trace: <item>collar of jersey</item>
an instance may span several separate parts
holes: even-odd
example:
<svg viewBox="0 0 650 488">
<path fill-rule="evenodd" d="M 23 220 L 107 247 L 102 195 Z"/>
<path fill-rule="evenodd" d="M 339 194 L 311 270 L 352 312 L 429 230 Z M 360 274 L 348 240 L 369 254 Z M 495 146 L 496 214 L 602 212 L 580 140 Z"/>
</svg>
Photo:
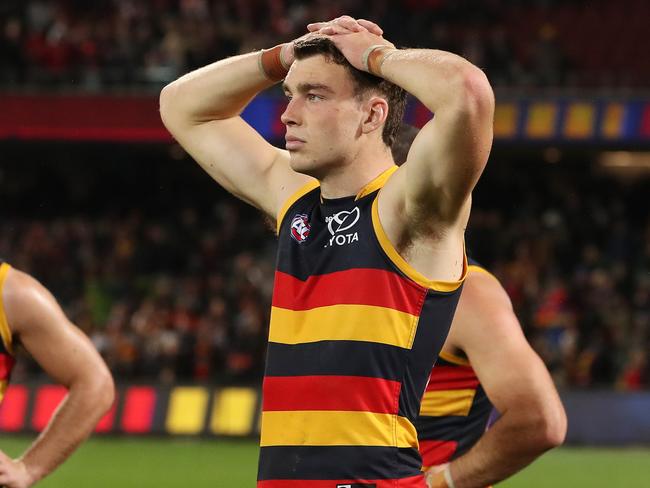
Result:
<svg viewBox="0 0 650 488">
<path fill-rule="evenodd" d="M 398 165 L 394 165 L 389 168 L 383 172 L 370 182 L 361 189 L 356 195 L 355 200 L 358 200 L 374 192 L 383 187 L 393 173 L 398 169 Z"/>
<path fill-rule="evenodd" d="M 367 184 L 354 196 L 349 196 L 330 199 L 325 198 L 321 195 L 320 199 L 322 205 L 338 205 L 352 201 L 350 200 L 356 201 L 366 196 L 371 194 L 384 186 L 384 185 L 393 173 L 398 169 L 398 165 L 394 165 L 383 172 Z"/>
</svg>

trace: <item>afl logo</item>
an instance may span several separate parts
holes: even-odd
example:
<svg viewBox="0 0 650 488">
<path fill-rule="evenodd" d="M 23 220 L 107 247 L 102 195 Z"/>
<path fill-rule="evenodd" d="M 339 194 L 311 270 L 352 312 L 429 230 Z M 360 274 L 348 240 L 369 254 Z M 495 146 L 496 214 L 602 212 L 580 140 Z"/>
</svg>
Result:
<svg viewBox="0 0 650 488">
<path fill-rule="evenodd" d="M 292 220 L 291 225 L 291 235 L 293 239 L 300 243 L 304 242 L 310 234 L 310 225 L 308 221 L 308 216 L 305 214 L 296 214 Z"/>
</svg>

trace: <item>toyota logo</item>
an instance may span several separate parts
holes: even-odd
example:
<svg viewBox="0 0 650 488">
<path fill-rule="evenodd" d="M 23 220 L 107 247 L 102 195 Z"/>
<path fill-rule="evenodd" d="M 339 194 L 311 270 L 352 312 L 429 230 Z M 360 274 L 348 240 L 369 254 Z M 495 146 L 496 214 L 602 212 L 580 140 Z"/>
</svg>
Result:
<svg viewBox="0 0 650 488">
<path fill-rule="evenodd" d="M 345 231 L 353 227 L 358 221 L 360 216 L 360 212 L 358 207 L 356 207 L 350 211 L 341 211 L 333 215 L 328 222 L 328 226 L 329 232 L 333 235 L 339 232 Z"/>
</svg>

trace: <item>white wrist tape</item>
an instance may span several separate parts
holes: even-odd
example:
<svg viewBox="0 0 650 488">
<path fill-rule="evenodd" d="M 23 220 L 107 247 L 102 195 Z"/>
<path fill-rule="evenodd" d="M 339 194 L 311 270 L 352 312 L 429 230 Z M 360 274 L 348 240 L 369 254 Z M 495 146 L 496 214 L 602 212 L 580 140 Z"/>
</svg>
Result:
<svg viewBox="0 0 650 488">
<path fill-rule="evenodd" d="M 365 71 L 370 72 L 368 62 L 370 54 L 375 50 L 381 48 L 387 48 L 391 47 L 385 44 L 375 44 L 377 45 L 372 45 L 367 48 L 364 52 L 362 56 L 362 64 L 364 68 Z"/>
</svg>

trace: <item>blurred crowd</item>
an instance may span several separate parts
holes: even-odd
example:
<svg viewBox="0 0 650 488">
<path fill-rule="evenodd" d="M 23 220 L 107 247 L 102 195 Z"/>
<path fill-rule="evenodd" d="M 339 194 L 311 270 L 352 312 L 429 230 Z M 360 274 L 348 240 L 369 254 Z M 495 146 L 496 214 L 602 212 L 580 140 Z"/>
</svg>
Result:
<svg viewBox="0 0 650 488">
<path fill-rule="evenodd" d="M 644 20 L 650 15 L 650 5 L 644 0 L 378 0 L 371 2 L 356 0 L 104 0 L 89 2 L 81 0 L 4 0 L 0 8 L 0 87 L 7 89 L 55 89 L 91 92 L 111 90 L 156 90 L 185 72 L 224 57 L 272 46 L 303 35 L 308 22 L 331 19 L 344 13 L 374 20 L 384 28 L 386 37 L 399 46 L 439 48 L 461 54 L 485 70 L 495 87 L 583 87 L 636 88 L 650 85 L 650 71 L 643 59 L 648 46 Z"/>
<path fill-rule="evenodd" d="M 15 267 L 33 272 L 57 297 L 72 320 L 88 334 L 119 380 L 152 379 L 164 382 L 181 381 L 204 381 L 255 380 L 261 377 L 264 360 L 271 293 L 273 285 L 274 243 L 271 232 L 262 219 L 243 219 L 240 205 L 225 201 L 215 205 L 208 215 L 201 217 L 190 207 L 158 219 L 146 218 L 135 210 L 119 217 L 59 218 L 45 221 L 31 220 L 3 221 L 0 225 L 0 254 Z M 28 360 L 19 362 L 18 377 L 40 372 L 36 364 Z"/>
<path fill-rule="evenodd" d="M 221 192 L 197 169 L 197 176 L 183 176 L 175 166 L 157 165 L 158 180 L 144 167 L 152 186 L 136 185 L 133 194 L 124 194 L 118 199 L 108 199 L 124 185 L 109 174 L 102 176 L 114 182 L 104 195 L 93 190 L 71 211 L 59 206 L 50 209 L 51 218 L 43 217 L 43 207 L 65 201 L 66 184 L 50 177 L 57 190 L 50 201 L 38 202 L 38 191 L 27 191 L 35 196 L 36 214 L 29 214 L 22 197 L 23 215 L 18 207 L 10 208 L 14 216 L 0 220 L 0 255 L 19 268 L 32 272 L 53 291 L 69 315 L 91 338 L 119 380 L 223 382 L 258 381 L 262 374 L 273 280 L 275 239 L 269 224 L 260 214 Z M 554 165 L 525 159 L 491 163 L 474 194 L 475 205 L 468 230 L 468 250 L 503 281 L 527 336 L 561 386 L 633 389 L 650 388 L 650 219 L 647 208 L 650 180 L 638 179 L 631 183 L 595 172 L 590 165 L 566 161 Z M 134 163 L 127 162 L 114 168 L 126 181 L 137 178 Z M 86 187 L 90 178 L 73 169 L 70 187 Z M 39 369 L 28 361 L 21 361 L 16 376 L 22 378 Z M 165 193 L 167 174 L 179 174 L 180 185 Z M 93 196 L 112 211 L 93 207 Z M 212 203 L 195 201 L 199 194 L 207 195 Z M 188 160 L 179 167 L 196 169 Z M 126 204 L 115 211 L 118 200 Z M 159 202 L 153 199 L 159 187 Z M 162 207 L 164 199 L 172 206 Z"/>
<path fill-rule="evenodd" d="M 648 179 L 618 181 L 610 175 L 593 173 L 583 166 L 563 166 L 564 161 L 556 165 L 511 167 L 494 180 L 479 183 L 484 191 L 477 191 L 468 232 L 468 243 L 501 280 L 513 302 L 514 308 L 530 341 L 550 370 L 558 384 L 583 387 L 615 386 L 631 390 L 650 387 L 650 216 L 647 205 Z"/>
</svg>

